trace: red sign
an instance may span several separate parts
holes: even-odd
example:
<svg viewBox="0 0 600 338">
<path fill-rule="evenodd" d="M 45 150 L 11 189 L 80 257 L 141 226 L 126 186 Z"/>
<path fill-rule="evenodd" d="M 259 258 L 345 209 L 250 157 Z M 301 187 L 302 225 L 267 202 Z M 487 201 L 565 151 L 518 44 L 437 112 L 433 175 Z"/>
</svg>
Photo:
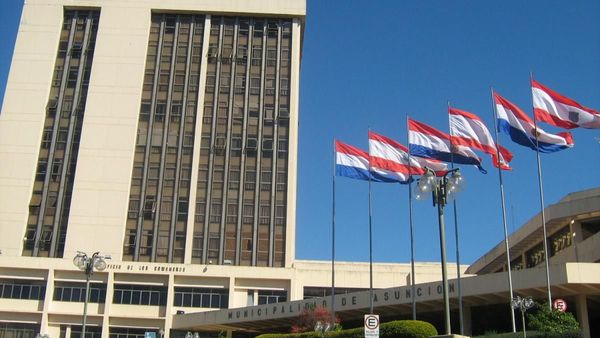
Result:
<svg viewBox="0 0 600 338">
<path fill-rule="evenodd" d="M 561 299 L 555 299 L 553 303 L 553 308 L 561 312 L 565 312 L 567 309 L 567 304 L 565 300 Z"/>
</svg>

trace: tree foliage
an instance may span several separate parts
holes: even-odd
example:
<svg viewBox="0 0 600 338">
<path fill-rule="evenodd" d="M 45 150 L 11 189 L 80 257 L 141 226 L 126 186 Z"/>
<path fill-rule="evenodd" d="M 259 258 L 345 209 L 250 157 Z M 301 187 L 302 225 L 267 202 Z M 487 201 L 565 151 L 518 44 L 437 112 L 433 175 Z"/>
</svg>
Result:
<svg viewBox="0 0 600 338">
<path fill-rule="evenodd" d="M 559 311 L 552 309 L 546 304 L 536 303 L 537 311 L 527 315 L 528 319 L 528 326 L 532 329 L 539 331 L 562 335 L 580 331 L 579 324 L 572 313 Z"/>
<path fill-rule="evenodd" d="M 437 335 L 438 333 L 434 326 L 424 321 L 402 320 L 397 321 L 388 322 L 380 324 L 380 338 L 426 338 Z M 317 332 L 313 332 L 272 334 L 264 334 L 257 337 L 258 338 L 318 338 L 322 337 L 329 338 L 360 338 L 364 337 L 364 327 L 358 327 L 358 328 L 329 332 L 322 334 Z"/>
<path fill-rule="evenodd" d="M 304 309 L 300 315 L 296 319 L 291 329 L 291 332 L 298 333 L 314 331 L 316 326 L 317 322 L 323 323 L 327 323 L 331 322 L 332 316 L 329 310 L 321 306 L 318 306 Z M 339 325 L 340 321 L 337 316 L 335 319 L 335 326 L 333 330 L 337 330 L 341 328 Z"/>
</svg>

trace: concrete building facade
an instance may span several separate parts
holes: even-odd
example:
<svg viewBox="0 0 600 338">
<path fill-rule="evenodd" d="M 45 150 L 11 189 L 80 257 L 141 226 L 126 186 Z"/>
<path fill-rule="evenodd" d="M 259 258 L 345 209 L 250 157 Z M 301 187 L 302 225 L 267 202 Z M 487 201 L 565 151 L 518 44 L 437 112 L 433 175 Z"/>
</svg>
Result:
<svg viewBox="0 0 600 338">
<path fill-rule="evenodd" d="M 129 261 L 220 264 L 289 267 L 294 257 L 295 207 L 299 70 L 305 5 L 303 1 L 225 1 L 172 1 L 167 4 L 159 1 L 39 1 L 27 1 L 24 7 L 2 111 L 1 161 L 12 165 L 2 167 L 3 191 L 2 208 L 7 231 L 0 241 L 4 253 L 37 257 L 70 257 L 80 248 L 93 246 L 104 253 Z"/>
<path fill-rule="evenodd" d="M 81 336 L 85 294 L 85 275 L 71 263 L 79 250 L 112 256 L 105 270 L 92 274 L 86 329 L 86 338 L 140 338 L 149 332 L 162 337 L 183 337 L 188 331 L 211 337 L 222 331 L 234 336 L 285 328 L 305 304 L 330 305 L 331 262 L 301 261 L 294 258 L 300 66 L 306 9 L 304 0 L 127 0 L 27 0 L 24 6 L 0 120 L 0 337 L 33 338 L 37 333 L 62 338 Z M 600 281 L 598 274 L 599 189 L 575 193 L 548 209 L 553 293 L 573 303 L 587 337 L 596 333 L 594 310 L 599 309 Z M 479 308 L 507 304 L 506 269 L 514 269 L 516 293 L 544 297 L 539 215 L 511 235 L 510 265 L 500 244 L 468 268 L 462 285 L 467 329 L 477 331 Z M 385 318 L 410 318 L 412 298 L 416 298 L 419 317 L 435 322 L 441 309 L 440 268 L 438 263 L 417 263 L 415 276 L 411 276 L 409 264 L 374 264 L 375 309 Z M 368 308 L 369 265 L 353 262 L 336 262 L 336 302 L 341 318 L 356 321 Z M 456 297 L 456 281 L 451 280 L 450 296 Z M 408 286 L 412 278 L 418 283 L 414 295 Z"/>
<path fill-rule="evenodd" d="M 548 231 L 550 288 L 553 300 L 562 299 L 567 305 L 567 311 L 572 312 L 579 322 L 584 337 L 597 337 L 600 333 L 600 246 L 600 187 L 570 194 L 545 209 Z M 481 335 L 488 331 L 507 332 L 512 330 L 507 258 L 504 242 L 501 242 L 468 267 L 461 281 L 463 310 L 463 329 L 465 334 Z M 221 310 L 209 313 L 195 313 L 176 315 L 173 320 L 173 328 L 180 330 L 233 330 L 266 331 L 290 326 L 299 312 L 307 306 L 320 305 L 331 308 L 331 297 L 321 297 L 282 303 Z M 514 296 L 531 297 L 543 305 L 547 300 L 547 286 L 543 250 L 540 258 L 539 247 L 543 240 L 541 214 L 537 214 L 508 237 Z M 383 321 L 401 318 L 411 318 L 413 297 L 417 302 L 417 318 L 431 322 L 441 331 L 444 324 L 442 320 L 443 300 L 440 278 L 429 281 L 422 280 L 416 275 L 416 291 L 413 295 L 410 284 L 402 284 L 389 288 L 378 288 L 374 293 L 374 312 L 380 314 Z M 336 313 L 345 322 L 360 323 L 362 316 L 369 311 L 369 291 L 335 295 Z M 451 276 L 449 290 L 451 305 L 452 333 L 460 333 L 460 322 L 458 308 L 458 281 Z M 520 313 L 515 311 L 517 330 L 522 327 Z"/>
</svg>

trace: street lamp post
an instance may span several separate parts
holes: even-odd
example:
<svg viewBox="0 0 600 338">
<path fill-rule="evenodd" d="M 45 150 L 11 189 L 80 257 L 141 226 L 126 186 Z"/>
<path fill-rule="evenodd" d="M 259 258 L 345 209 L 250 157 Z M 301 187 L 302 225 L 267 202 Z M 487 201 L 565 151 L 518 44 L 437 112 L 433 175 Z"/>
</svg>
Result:
<svg viewBox="0 0 600 338">
<path fill-rule="evenodd" d="M 511 305 L 513 309 L 520 309 L 522 317 L 523 337 L 526 338 L 526 330 L 525 317 L 525 313 L 529 308 L 533 307 L 534 303 L 533 299 L 530 297 L 521 298 L 519 295 L 511 300 Z"/>
<path fill-rule="evenodd" d="M 325 333 L 328 332 L 333 329 L 333 324 L 334 323 L 317 321 L 314 328 L 315 332 L 316 332 L 321 336 L 319 337 L 324 337 Z"/>
<path fill-rule="evenodd" d="M 445 334 L 450 336 L 451 330 L 447 270 L 446 247 L 444 213 L 444 207 L 447 203 L 448 197 L 452 197 L 461 190 L 464 183 L 464 179 L 460 173 L 459 168 L 455 168 L 448 171 L 438 180 L 434 171 L 426 167 L 426 173 L 420 178 L 416 188 L 416 199 L 421 200 L 427 198 L 429 192 L 432 192 L 433 202 L 433 206 L 438 206 L 438 215 L 440 238 L 440 244 L 442 267 L 443 293 L 444 309 Z"/>
<path fill-rule="evenodd" d="M 90 278 L 94 271 L 101 271 L 105 270 L 107 265 L 105 261 L 112 258 L 108 255 L 103 255 L 98 252 L 93 253 L 93 254 L 90 258 L 86 253 L 78 251 L 76 256 L 74 257 L 73 262 L 74 265 L 85 273 L 86 277 L 86 284 L 84 304 L 82 329 L 81 338 L 85 338 L 87 319 L 87 307 L 89 299 Z"/>
</svg>

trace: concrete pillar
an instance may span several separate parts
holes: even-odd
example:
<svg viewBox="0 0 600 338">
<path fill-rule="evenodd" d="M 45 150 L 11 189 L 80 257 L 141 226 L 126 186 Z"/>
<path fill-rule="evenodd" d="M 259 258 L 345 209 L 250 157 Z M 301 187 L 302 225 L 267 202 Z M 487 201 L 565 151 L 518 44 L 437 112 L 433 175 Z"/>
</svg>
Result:
<svg viewBox="0 0 600 338">
<path fill-rule="evenodd" d="M 169 338 L 172 324 L 172 320 L 174 312 L 173 309 L 174 299 L 175 277 L 173 273 L 168 276 L 167 293 L 167 302 L 166 307 L 165 320 L 162 325 L 163 335 L 159 338 Z"/>
<path fill-rule="evenodd" d="M 53 296 L 54 292 L 54 271 L 51 267 L 47 272 L 46 285 L 46 290 L 45 297 L 43 301 L 43 309 L 40 320 L 40 328 L 38 333 L 47 334 L 49 329 L 48 322 L 48 313 Z"/>
<path fill-rule="evenodd" d="M 572 237 L 572 244 L 578 244 L 583 241 L 583 233 L 581 225 L 581 223 L 577 221 L 571 221 L 569 225 Z"/>
<path fill-rule="evenodd" d="M 114 293 L 114 285 L 115 279 L 114 272 L 107 272 L 106 286 L 107 290 L 106 293 L 106 297 L 104 305 L 104 311 L 102 319 L 102 325 L 101 338 L 109 338 L 110 324 L 109 317 L 110 309 L 112 302 L 112 297 Z"/>
<path fill-rule="evenodd" d="M 463 325 L 464 333 L 467 337 L 472 335 L 472 324 L 471 311 L 471 307 L 467 305 L 463 305 Z"/>
<path fill-rule="evenodd" d="M 590 332 L 589 319 L 588 314 L 587 299 L 586 295 L 577 295 L 575 300 L 576 304 L 577 319 L 580 325 L 580 328 L 584 338 L 591 338 Z"/>
</svg>

